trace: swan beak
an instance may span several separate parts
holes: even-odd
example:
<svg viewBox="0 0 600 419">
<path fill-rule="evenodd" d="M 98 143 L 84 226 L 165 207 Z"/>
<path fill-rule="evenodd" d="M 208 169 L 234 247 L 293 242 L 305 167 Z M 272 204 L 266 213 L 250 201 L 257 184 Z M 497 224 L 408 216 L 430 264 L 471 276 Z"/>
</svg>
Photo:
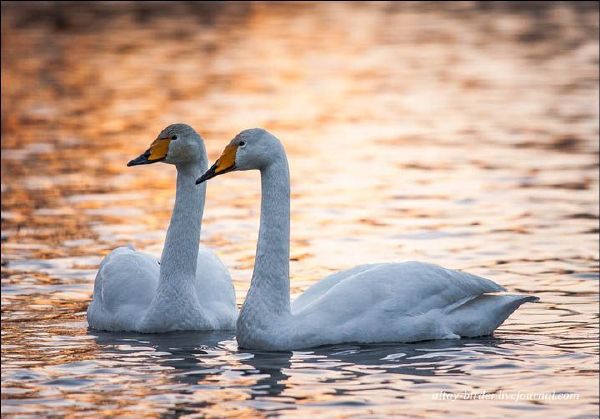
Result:
<svg viewBox="0 0 600 419">
<path fill-rule="evenodd" d="M 208 171 L 204 173 L 201 177 L 196 180 L 196 184 L 202 183 L 212 178 L 222 174 L 227 173 L 236 169 L 235 161 L 238 144 L 229 144 L 224 150 L 221 156 L 211 167 Z"/>
<path fill-rule="evenodd" d="M 128 162 L 127 165 L 129 167 L 133 166 L 146 164 L 150 164 L 162 161 L 166 158 L 169 147 L 170 139 L 168 138 L 157 138 L 151 145 L 149 149 L 142 154 L 136 158 Z"/>
<path fill-rule="evenodd" d="M 200 184 L 219 175 L 226 173 L 227 173 L 236 169 L 235 164 L 226 169 L 222 170 L 219 171 L 218 161 L 206 172 L 199 178 L 196 181 L 196 185 Z"/>
</svg>

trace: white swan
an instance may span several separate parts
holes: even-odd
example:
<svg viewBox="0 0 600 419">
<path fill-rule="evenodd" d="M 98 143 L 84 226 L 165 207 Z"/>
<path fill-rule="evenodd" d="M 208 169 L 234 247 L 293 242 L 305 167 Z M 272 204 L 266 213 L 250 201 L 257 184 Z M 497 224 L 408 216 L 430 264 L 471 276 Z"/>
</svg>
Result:
<svg viewBox="0 0 600 419">
<path fill-rule="evenodd" d="M 346 342 L 405 342 L 489 335 L 516 309 L 525 302 L 538 300 L 531 296 L 490 294 L 505 290 L 501 286 L 487 279 L 425 263 L 413 262 L 364 265 L 329 276 L 312 286 L 290 306 L 289 289 L 289 263 L 290 189 L 288 165 L 284 148 L 278 139 L 263 129 L 252 129 L 241 132 L 233 139 L 213 166 L 196 183 L 201 183 L 215 176 L 235 170 L 260 170 L 262 191 L 260 230 L 251 285 L 238 318 L 236 335 L 240 347 L 273 350 L 290 350 Z"/>
<path fill-rule="evenodd" d="M 207 248 L 199 245 L 199 241 L 206 189 L 196 187 L 194 180 L 207 169 L 207 158 L 203 140 L 192 128 L 184 124 L 173 124 L 164 129 L 146 152 L 128 163 L 129 166 L 163 162 L 175 165 L 177 169 L 176 199 L 160 262 L 151 256 L 127 247 L 119 247 L 105 257 L 100 265 L 94 284 L 93 299 L 88 308 L 87 317 L 90 328 L 111 331 L 132 331 L 155 333 L 182 330 L 207 330 L 234 329 L 237 316 L 235 293 L 228 271 L 216 255 Z"/>
</svg>

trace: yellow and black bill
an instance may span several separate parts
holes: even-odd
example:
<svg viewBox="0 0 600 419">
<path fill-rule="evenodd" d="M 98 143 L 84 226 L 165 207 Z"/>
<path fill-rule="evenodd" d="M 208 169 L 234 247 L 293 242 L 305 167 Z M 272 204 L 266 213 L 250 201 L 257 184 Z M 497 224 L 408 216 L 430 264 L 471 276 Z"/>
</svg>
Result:
<svg viewBox="0 0 600 419">
<path fill-rule="evenodd" d="M 224 150 L 221 156 L 211 167 L 208 171 L 204 173 L 201 177 L 196 180 L 196 184 L 199 184 L 216 176 L 230 172 L 236 169 L 235 161 L 238 144 L 229 144 Z"/>
<path fill-rule="evenodd" d="M 157 138 L 151 145 L 149 149 L 142 154 L 136 158 L 128 162 L 127 167 L 146 164 L 150 164 L 162 161 L 167 157 L 169 146 L 171 139 L 167 138 Z"/>
</svg>

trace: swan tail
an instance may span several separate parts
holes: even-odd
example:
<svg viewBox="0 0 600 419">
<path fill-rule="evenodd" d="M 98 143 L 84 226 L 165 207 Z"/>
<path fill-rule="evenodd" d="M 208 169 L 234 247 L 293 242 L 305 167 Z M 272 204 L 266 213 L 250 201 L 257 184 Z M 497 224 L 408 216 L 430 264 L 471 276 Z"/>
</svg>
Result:
<svg viewBox="0 0 600 419">
<path fill-rule="evenodd" d="M 527 302 L 536 302 L 540 299 L 534 296 L 520 295 L 506 295 L 482 294 L 473 298 L 469 299 L 460 305 L 454 305 L 446 314 L 446 323 L 449 331 L 463 337 L 474 337 L 490 335 L 518 308 L 523 304 Z"/>
</svg>

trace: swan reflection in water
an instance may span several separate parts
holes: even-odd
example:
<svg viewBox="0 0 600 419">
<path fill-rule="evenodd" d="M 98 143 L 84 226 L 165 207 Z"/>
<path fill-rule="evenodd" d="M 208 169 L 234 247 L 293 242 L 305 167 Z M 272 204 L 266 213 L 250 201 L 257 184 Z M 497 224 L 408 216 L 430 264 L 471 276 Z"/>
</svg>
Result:
<svg viewBox="0 0 600 419">
<path fill-rule="evenodd" d="M 369 383 L 398 392 L 398 397 L 414 384 L 436 383 L 432 379 L 438 375 L 468 376 L 472 367 L 497 362 L 499 357 L 508 362 L 512 357 L 510 347 L 515 341 L 511 339 L 488 338 L 432 341 L 409 344 L 350 344 L 327 346 L 302 351 L 278 352 L 238 350 L 233 332 L 183 332 L 163 334 L 114 333 L 90 331 L 90 335 L 94 336 L 100 352 L 99 358 L 120 363 L 126 360 L 128 368 L 149 370 L 158 369 L 156 380 L 164 382 L 165 376 L 170 384 L 186 386 L 171 389 L 184 394 L 190 394 L 197 390 L 203 392 L 224 390 L 238 392 L 237 401 L 243 400 L 254 408 L 275 410 L 283 407 L 271 407 L 261 404 L 264 399 L 275 406 L 284 403 L 290 409 L 294 401 L 313 397 L 317 394 L 342 395 L 360 389 L 354 384 L 369 377 Z M 149 381 L 148 392 L 156 391 Z M 219 399 L 215 396 L 210 405 Z M 309 390 L 300 390 L 308 385 Z"/>
</svg>

